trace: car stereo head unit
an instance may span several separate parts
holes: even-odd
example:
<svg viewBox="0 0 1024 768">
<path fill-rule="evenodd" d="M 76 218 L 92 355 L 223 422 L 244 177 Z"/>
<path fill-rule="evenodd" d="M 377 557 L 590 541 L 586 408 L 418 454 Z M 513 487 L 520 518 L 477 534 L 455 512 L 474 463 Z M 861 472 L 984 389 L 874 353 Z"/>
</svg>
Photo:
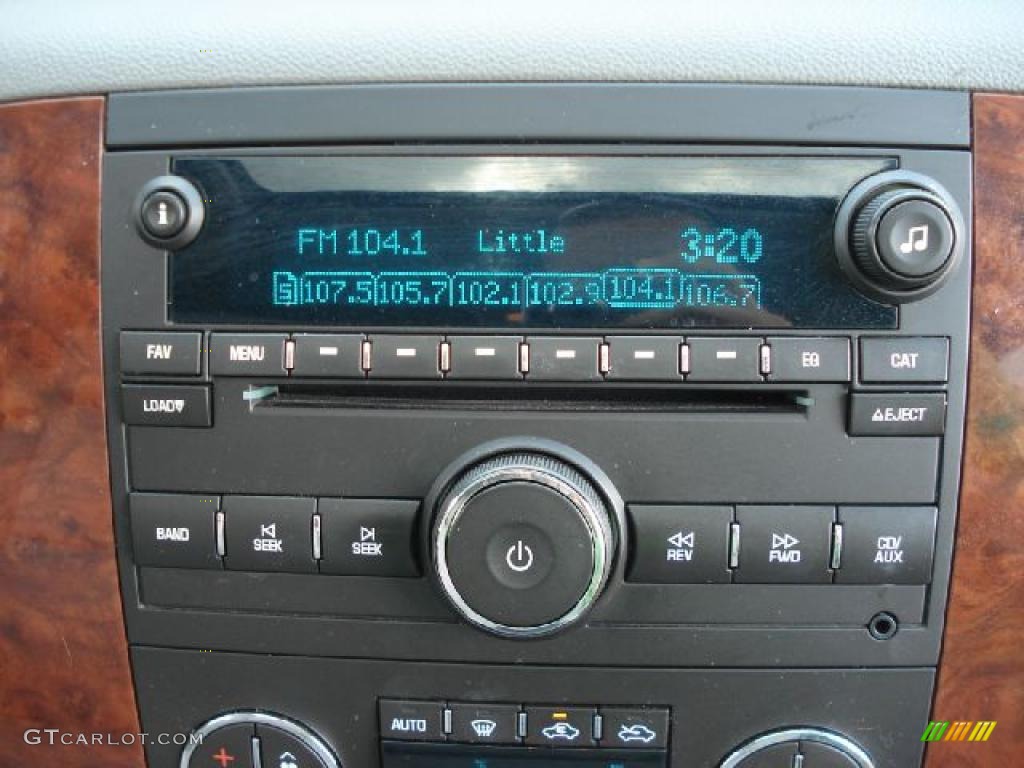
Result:
<svg viewBox="0 0 1024 768">
<path fill-rule="evenodd" d="M 730 134 L 729 144 L 540 141 L 394 144 L 320 141 L 302 146 L 173 142 L 110 149 L 104 161 L 102 295 L 111 464 L 122 584 L 143 722 L 153 733 L 199 729 L 202 745 L 149 748 L 154 768 L 210 768 L 220 759 L 327 768 L 531 765 L 748 768 L 773 755 L 779 765 L 910 766 L 919 759 L 948 588 L 964 409 L 970 274 L 970 156 L 957 133 L 939 147 L 851 136 L 833 146 L 803 135 L 775 145 Z M 886 126 L 911 119 L 884 96 L 850 115 L 886 114 Z M 810 101 L 799 125 L 817 125 L 823 106 Z"/>
</svg>

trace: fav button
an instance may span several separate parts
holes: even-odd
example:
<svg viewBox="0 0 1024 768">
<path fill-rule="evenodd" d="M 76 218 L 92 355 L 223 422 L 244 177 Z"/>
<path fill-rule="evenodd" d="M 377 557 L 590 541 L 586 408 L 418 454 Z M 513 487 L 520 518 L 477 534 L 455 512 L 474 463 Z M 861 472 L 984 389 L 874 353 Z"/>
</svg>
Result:
<svg viewBox="0 0 1024 768">
<path fill-rule="evenodd" d="M 732 507 L 720 506 L 658 506 L 630 505 L 628 510 L 632 533 L 633 550 L 628 573 L 628 581 L 647 583 L 706 583 L 731 581 L 728 563 L 730 526 L 733 520 Z"/>
<path fill-rule="evenodd" d="M 121 373 L 128 375 L 145 375 L 196 376 L 201 373 L 201 334 L 197 332 L 177 332 L 123 331 L 119 336 Z"/>
<path fill-rule="evenodd" d="M 226 496 L 222 503 L 225 522 L 225 566 L 231 570 L 297 572 L 315 572 L 317 568 L 312 552 L 312 520 L 316 505 L 315 500 L 302 498 L 241 496 Z"/>
<path fill-rule="evenodd" d="M 836 583 L 861 584 L 928 584 L 931 580 L 937 510 L 933 507 L 839 507 L 839 520 L 843 527 L 843 540 L 840 569 L 836 573 Z"/>
<path fill-rule="evenodd" d="M 573 707 L 569 708 L 526 707 L 527 723 L 526 745 L 542 746 L 581 747 L 594 745 L 593 726 L 595 711 L 590 708 Z"/>
<path fill-rule="evenodd" d="M 669 723 L 668 711 L 664 709 L 630 709 L 612 708 L 601 710 L 602 728 L 601 746 L 610 748 L 643 749 L 665 748 L 667 746 Z"/>
<path fill-rule="evenodd" d="M 406 701 L 382 699 L 378 702 L 381 739 L 392 739 L 410 741 L 429 741 L 436 742 L 445 740 L 443 728 L 443 706 L 441 702 L 427 701 Z"/>
<path fill-rule="evenodd" d="M 122 390 L 122 405 L 124 421 L 126 425 L 168 427 L 210 427 L 212 422 L 210 394 L 209 387 L 201 385 L 123 385 Z"/>
<path fill-rule="evenodd" d="M 413 533 L 420 502 L 407 500 L 365 499 L 335 499 L 321 498 L 317 504 L 321 519 L 322 558 L 320 564 L 322 573 L 352 575 L 414 577 L 420 574 L 413 552 Z"/>
<path fill-rule="evenodd" d="M 454 703 L 449 706 L 452 713 L 452 731 L 449 739 L 457 742 L 487 744 L 516 744 L 519 740 L 517 736 L 517 723 L 520 707 L 516 705 L 479 705 L 467 703 Z"/>
<path fill-rule="evenodd" d="M 215 517 L 220 497 L 182 494 L 154 494 L 132 493 L 129 498 L 129 504 L 135 561 L 137 565 L 147 566 L 208 569 L 221 569 L 221 561 L 217 554 L 215 528 Z"/>
<path fill-rule="evenodd" d="M 882 338 L 863 337 L 860 342 L 861 358 L 861 380 L 867 383 L 945 383 L 948 378 L 948 339 L 942 338 L 900 337 Z"/>
<path fill-rule="evenodd" d="M 740 525 L 739 566 L 735 574 L 736 581 L 750 583 L 826 583 L 831 581 L 830 561 L 834 511 L 832 507 L 820 506 L 737 506 L 737 520 Z"/>
</svg>

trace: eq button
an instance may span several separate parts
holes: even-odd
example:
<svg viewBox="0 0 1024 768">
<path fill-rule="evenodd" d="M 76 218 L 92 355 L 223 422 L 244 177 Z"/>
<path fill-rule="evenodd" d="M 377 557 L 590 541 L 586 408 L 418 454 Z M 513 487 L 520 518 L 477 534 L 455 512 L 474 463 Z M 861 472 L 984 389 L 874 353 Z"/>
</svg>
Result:
<svg viewBox="0 0 1024 768">
<path fill-rule="evenodd" d="M 850 378 L 850 343 L 848 339 L 840 338 L 829 338 L 778 337 L 768 339 L 768 344 L 771 350 L 771 369 L 768 374 L 768 381 L 787 383 L 834 382 L 848 382 Z"/>
</svg>

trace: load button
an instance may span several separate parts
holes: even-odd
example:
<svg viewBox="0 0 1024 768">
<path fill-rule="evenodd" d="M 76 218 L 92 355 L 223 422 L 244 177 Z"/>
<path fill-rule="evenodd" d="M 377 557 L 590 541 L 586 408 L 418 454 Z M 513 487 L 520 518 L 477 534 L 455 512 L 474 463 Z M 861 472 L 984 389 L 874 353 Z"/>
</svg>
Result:
<svg viewBox="0 0 1024 768">
<path fill-rule="evenodd" d="M 856 393 L 851 395 L 850 403 L 849 434 L 855 436 L 938 436 L 943 434 L 945 422 L 946 396 L 941 393 Z"/>
</svg>

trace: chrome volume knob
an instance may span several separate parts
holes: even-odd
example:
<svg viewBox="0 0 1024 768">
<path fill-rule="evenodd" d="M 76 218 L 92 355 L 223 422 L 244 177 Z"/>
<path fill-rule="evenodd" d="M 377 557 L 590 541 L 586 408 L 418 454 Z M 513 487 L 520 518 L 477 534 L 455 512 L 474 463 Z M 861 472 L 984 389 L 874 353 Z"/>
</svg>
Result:
<svg viewBox="0 0 1024 768">
<path fill-rule="evenodd" d="M 580 620 L 594 603 L 606 583 L 616 547 L 617 533 L 605 499 L 590 478 L 565 461 L 537 452 L 512 452 L 473 463 L 459 473 L 438 500 L 432 539 L 432 555 L 435 572 L 446 598 L 465 619 L 485 631 L 507 637 L 536 637 L 559 631 Z"/>
</svg>

